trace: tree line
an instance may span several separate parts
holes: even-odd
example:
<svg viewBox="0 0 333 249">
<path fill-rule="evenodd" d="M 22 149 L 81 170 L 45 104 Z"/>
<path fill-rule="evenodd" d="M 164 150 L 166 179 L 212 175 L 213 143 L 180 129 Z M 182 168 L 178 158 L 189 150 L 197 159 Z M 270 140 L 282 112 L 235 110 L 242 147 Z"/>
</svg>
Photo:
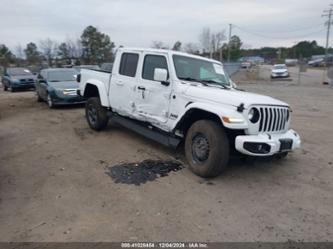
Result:
<svg viewBox="0 0 333 249">
<path fill-rule="evenodd" d="M 75 63 L 76 65 L 85 64 L 99 64 L 105 62 L 113 61 L 113 50 L 115 45 L 107 34 L 103 33 L 93 26 L 88 26 L 83 31 L 79 39 L 74 40 L 70 39 L 59 43 L 49 38 L 42 40 L 37 44 L 33 42 L 29 42 L 23 49 L 21 45 L 18 45 L 15 49 L 15 55 L 5 44 L 0 44 L 0 65 L 5 66 L 10 64 L 23 65 L 36 65 L 41 66 L 44 64 L 49 67 Z"/>
<path fill-rule="evenodd" d="M 239 36 L 235 35 L 231 36 L 230 41 L 225 34 L 225 29 L 217 32 L 212 32 L 210 28 L 203 28 L 202 32 L 199 35 L 197 43 L 186 43 L 183 45 L 181 41 L 177 41 L 171 46 L 161 41 L 152 41 L 151 47 L 177 50 L 212 58 L 221 61 L 227 61 L 229 56 L 230 61 L 236 61 L 243 57 L 256 56 L 260 56 L 268 61 L 282 61 L 285 59 L 309 59 L 315 55 L 323 55 L 325 52 L 325 48 L 319 45 L 315 40 L 311 41 L 301 41 L 290 47 L 265 47 L 252 49 L 243 42 Z M 329 47 L 329 53 L 333 53 L 333 49 Z"/>
<path fill-rule="evenodd" d="M 66 64 L 99 64 L 112 61 L 115 45 L 107 34 L 103 33 L 93 26 L 88 26 L 83 31 L 79 39 L 73 40 L 68 38 L 66 41 L 59 43 L 49 38 L 42 40 L 37 44 L 33 42 L 27 43 L 24 49 L 20 45 L 16 47 L 15 55 L 5 44 L 0 44 L 0 65 L 5 66 L 10 64 L 21 65 L 33 65 L 60 66 Z M 186 52 L 212 58 L 221 61 L 225 61 L 228 59 L 235 61 L 241 57 L 256 56 L 260 56 L 267 60 L 273 60 L 291 58 L 297 59 L 302 58 L 309 58 L 314 55 L 318 55 L 326 53 L 324 47 L 318 45 L 316 41 L 301 41 L 293 46 L 289 47 L 265 47 L 253 49 L 245 45 L 239 36 L 235 35 L 231 36 L 230 41 L 225 34 L 225 30 L 213 31 L 209 28 L 205 26 L 200 33 L 197 42 L 182 43 L 181 41 L 176 41 L 172 46 L 162 41 L 153 41 L 150 47 L 161 49 L 169 49 Z M 331 47 L 328 52 L 333 52 Z"/>
</svg>

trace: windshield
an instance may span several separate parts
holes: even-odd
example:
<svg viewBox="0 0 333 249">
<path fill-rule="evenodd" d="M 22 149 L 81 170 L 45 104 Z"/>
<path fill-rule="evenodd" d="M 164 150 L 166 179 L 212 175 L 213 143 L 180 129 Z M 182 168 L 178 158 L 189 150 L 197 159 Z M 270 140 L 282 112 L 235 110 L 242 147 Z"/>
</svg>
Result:
<svg viewBox="0 0 333 249">
<path fill-rule="evenodd" d="M 27 70 L 29 69 L 21 68 L 8 68 L 7 71 L 8 74 L 13 76 L 22 75 L 32 75 L 31 71 Z"/>
<path fill-rule="evenodd" d="M 274 69 L 286 69 L 286 66 L 282 65 L 276 65 L 275 64 Z"/>
<path fill-rule="evenodd" d="M 225 86 L 226 85 L 231 85 L 228 77 L 224 72 L 222 65 L 208 61 L 199 59 L 192 58 L 190 57 L 177 55 L 173 55 L 173 59 L 175 67 L 177 77 L 180 79 L 198 81 L 198 82 L 213 83 Z"/>
<path fill-rule="evenodd" d="M 61 70 L 57 71 L 52 71 L 47 73 L 47 80 L 51 82 L 69 81 L 75 81 L 77 73 L 77 71 L 75 70 Z"/>
</svg>

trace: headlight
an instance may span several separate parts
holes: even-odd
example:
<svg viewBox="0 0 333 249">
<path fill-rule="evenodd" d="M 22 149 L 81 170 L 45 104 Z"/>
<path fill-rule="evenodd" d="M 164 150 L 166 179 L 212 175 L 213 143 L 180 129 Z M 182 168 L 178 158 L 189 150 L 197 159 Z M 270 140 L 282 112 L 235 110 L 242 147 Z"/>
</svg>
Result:
<svg viewBox="0 0 333 249">
<path fill-rule="evenodd" d="M 260 115 L 260 114 L 257 108 L 251 108 L 248 113 L 248 119 L 253 123 L 257 123 L 259 121 Z"/>
<path fill-rule="evenodd" d="M 64 95 L 68 95 L 75 96 L 77 95 L 77 89 L 64 89 L 63 92 Z"/>
</svg>

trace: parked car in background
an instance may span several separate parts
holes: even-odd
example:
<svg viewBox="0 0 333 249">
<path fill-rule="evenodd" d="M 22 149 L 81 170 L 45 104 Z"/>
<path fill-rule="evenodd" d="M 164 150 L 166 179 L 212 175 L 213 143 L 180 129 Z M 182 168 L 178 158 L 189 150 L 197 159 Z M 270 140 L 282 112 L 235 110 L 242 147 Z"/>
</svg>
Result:
<svg viewBox="0 0 333 249">
<path fill-rule="evenodd" d="M 70 68 L 54 68 L 50 69 L 45 69 L 41 71 L 37 78 L 36 85 L 37 102 L 46 101 L 49 107 L 51 108 L 58 105 L 81 104 L 85 102 L 85 99 L 82 97 L 77 95 L 77 89 L 79 88 L 79 84 L 76 80 L 77 70 Z"/>
<path fill-rule="evenodd" d="M 318 59 L 310 60 L 308 63 L 309 66 L 316 67 L 320 67 L 325 66 L 325 60 L 324 58 L 320 58 Z"/>
<path fill-rule="evenodd" d="M 111 74 L 112 71 L 113 63 L 103 63 L 101 66 L 101 70 L 106 72 L 110 72 Z"/>
<path fill-rule="evenodd" d="M 286 66 L 296 66 L 298 62 L 298 60 L 296 59 L 285 59 L 285 62 Z"/>
<path fill-rule="evenodd" d="M 75 68 L 79 73 L 81 70 L 82 69 L 89 69 L 96 70 L 100 70 L 100 67 L 97 65 L 82 65 L 78 66 L 73 66 L 74 70 Z"/>
<path fill-rule="evenodd" d="M 9 68 L 5 69 L 5 71 L 1 81 L 4 89 L 6 91 L 9 89 L 13 92 L 20 89 L 30 89 L 35 88 L 35 86 L 36 76 L 29 70 L 25 68 L 15 67 L 11 68 Z"/>
<path fill-rule="evenodd" d="M 242 68 L 246 69 L 251 67 L 252 65 L 252 63 L 248 61 L 243 61 L 241 64 L 241 68 Z"/>
<path fill-rule="evenodd" d="M 275 78 L 286 78 L 290 76 L 288 70 L 287 66 L 284 64 L 275 64 L 272 69 L 271 73 L 271 77 L 272 79 Z"/>
</svg>

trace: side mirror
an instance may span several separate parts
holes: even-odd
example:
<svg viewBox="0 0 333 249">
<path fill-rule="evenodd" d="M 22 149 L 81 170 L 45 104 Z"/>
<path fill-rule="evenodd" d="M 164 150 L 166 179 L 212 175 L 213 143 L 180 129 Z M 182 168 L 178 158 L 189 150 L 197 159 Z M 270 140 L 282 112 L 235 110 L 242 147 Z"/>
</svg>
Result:
<svg viewBox="0 0 333 249">
<path fill-rule="evenodd" d="M 164 85 L 166 85 L 165 83 L 167 82 L 168 75 L 168 71 L 165 69 L 159 68 L 155 68 L 154 73 L 154 81 L 158 81 L 162 83 Z M 167 84 L 167 86 L 168 85 L 170 84 Z"/>
</svg>

